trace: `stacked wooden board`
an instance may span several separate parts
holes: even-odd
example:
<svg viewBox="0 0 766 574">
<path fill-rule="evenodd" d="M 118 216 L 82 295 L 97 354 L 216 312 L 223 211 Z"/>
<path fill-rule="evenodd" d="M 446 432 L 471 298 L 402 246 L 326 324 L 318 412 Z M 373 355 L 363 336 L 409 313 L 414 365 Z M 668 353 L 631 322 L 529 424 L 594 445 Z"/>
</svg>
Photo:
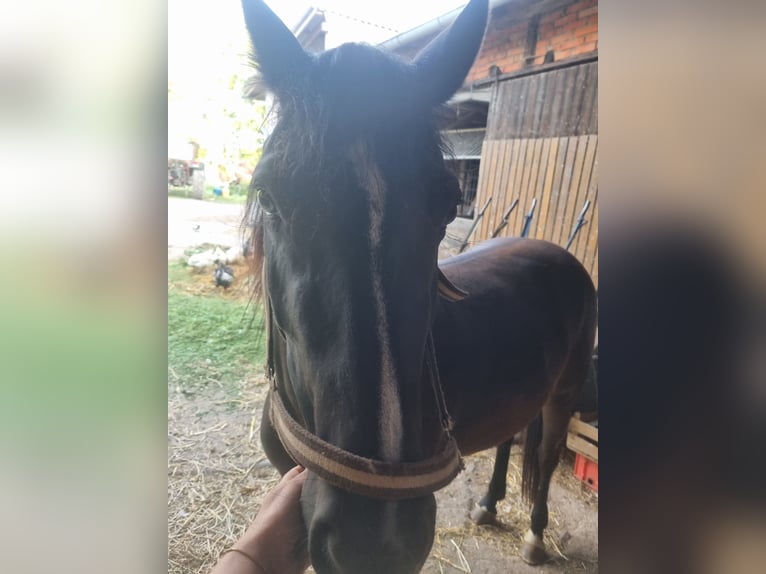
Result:
<svg viewBox="0 0 766 574">
<path fill-rule="evenodd" d="M 567 447 L 576 453 L 576 457 L 574 469 L 574 474 L 594 490 L 598 492 L 598 421 L 590 423 L 581 420 L 577 412 L 570 420 L 567 442 Z"/>
</svg>

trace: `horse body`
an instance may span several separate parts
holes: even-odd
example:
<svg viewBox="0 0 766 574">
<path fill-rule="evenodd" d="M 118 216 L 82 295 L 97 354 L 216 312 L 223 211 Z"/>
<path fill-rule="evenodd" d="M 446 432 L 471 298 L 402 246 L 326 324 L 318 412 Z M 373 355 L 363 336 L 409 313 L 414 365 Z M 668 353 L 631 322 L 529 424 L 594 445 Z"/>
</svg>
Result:
<svg viewBox="0 0 766 574">
<path fill-rule="evenodd" d="M 527 427 L 522 474 L 522 495 L 533 503 L 530 527 L 522 547 L 522 558 L 533 565 L 547 560 L 543 538 L 548 519 L 547 499 L 550 482 L 565 441 L 569 419 L 576 406 L 589 371 L 597 321 L 596 292 L 590 277 L 576 258 L 560 247 L 544 241 L 514 238 L 491 240 L 466 253 L 442 262 L 442 270 L 453 283 L 469 293 L 465 299 L 456 303 L 442 302 L 433 325 L 437 353 L 447 405 L 454 420 L 454 434 L 463 455 L 497 446 L 494 470 L 487 492 L 470 516 L 479 524 L 494 522 L 496 514 L 496 503 L 505 497 L 507 469 L 513 436 Z"/>
<path fill-rule="evenodd" d="M 558 246 L 539 240 L 511 238 L 489 240 L 470 251 L 441 262 L 441 269 L 453 283 L 469 294 L 458 303 L 441 302 L 433 328 L 439 367 L 449 410 L 455 422 L 454 435 L 463 454 L 473 453 L 501 444 L 525 428 L 555 391 L 557 400 L 570 405 L 584 380 L 578 373 L 589 366 L 595 322 L 595 296 L 591 279 L 576 258 Z M 572 380 L 558 385 L 565 374 Z"/>
</svg>

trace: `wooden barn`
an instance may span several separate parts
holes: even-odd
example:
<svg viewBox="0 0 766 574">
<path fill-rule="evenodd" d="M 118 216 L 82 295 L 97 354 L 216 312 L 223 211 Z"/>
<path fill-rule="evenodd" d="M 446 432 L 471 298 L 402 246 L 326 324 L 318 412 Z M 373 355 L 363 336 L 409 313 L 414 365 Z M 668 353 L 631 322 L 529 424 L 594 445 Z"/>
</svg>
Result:
<svg viewBox="0 0 766 574">
<path fill-rule="evenodd" d="M 488 205 L 471 238 L 471 244 L 496 236 L 520 236 L 532 208 L 527 235 L 567 246 L 574 228 L 579 227 L 570 247 L 598 283 L 598 132 L 597 112 L 598 74 L 598 5 L 596 0 L 491 0 L 491 15 L 482 49 L 461 91 L 450 102 L 444 134 L 453 151 L 449 158 L 462 182 L 465 196 L 462 213 L 477 219 L 483 206 Z M 456 18 L 460 8 L 383 42 L 382 46 L 410 58 Z M 516 199 L 518 203 L 503 226 L 503 217 Z"/>
<path fill-rule="evenodd" d="M 461 90 L 449 102 L 443 118 L 443 135 L 451 151 L 446 157 L 459 177 L 464 196 L 458 215 L 478 221 L 469 244 L 498 236 L 528 235 L 566 246 L 582 261 L 598 285 L 598 124 L 597 120 L 598 66 L 598 0 L 490 0 L 490 18 L 482 48 Z M 463 6 L 409 30 L 399 33 L 331 11 L 311 7 L 293 30 L 306 49 L 316 52 L 362 38 L 409 59 L 418 53 L 424 46 L 452 23 Z"/>
</svg>

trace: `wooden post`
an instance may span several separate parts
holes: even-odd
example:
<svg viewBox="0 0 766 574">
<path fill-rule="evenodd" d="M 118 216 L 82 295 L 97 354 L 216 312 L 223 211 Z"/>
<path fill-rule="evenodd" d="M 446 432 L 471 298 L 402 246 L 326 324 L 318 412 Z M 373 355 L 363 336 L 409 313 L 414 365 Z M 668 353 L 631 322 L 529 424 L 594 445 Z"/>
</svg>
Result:
<svg viewBox="0 0 766 574">
<path fill-rule="evenodd" d="M 204 169 L 194 168 L 192 171 L 192 198 L 202 200 L 204 196 L 205 178 L 205 174 Z"/>
</svg>

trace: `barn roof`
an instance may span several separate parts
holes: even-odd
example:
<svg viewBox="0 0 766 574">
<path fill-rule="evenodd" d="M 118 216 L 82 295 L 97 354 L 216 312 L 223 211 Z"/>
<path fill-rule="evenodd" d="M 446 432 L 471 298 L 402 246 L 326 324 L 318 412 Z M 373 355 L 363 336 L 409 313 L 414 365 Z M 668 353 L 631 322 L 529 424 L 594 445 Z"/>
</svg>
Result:
<svg viewBox="0 0 766 574">
<path fill-rule="evenodd" d="M 457 17 L 462 11 L 465 6 L 461 6 L 450 11 L 409 30 L 400 33 L 380 43 L 380 46 L 390 51 L 412 55 L 425 45 L 440 32 L 449 26 Z M 490 11 L 496 8 L 513 2 L 520 4 L 530 1 L 528 0 L 490 0 Z"/>
<path fill-rule="evenodd" d="M 399 32 L 395 29 L 377 24 L 372 22 L 333 10 L 311 7 L 291 30 L 305 49 L 315 53 L 334 48 L 346 42 L 358 42 L 362 40 L 369 43 L 376 44 Z"/>
</svg>

